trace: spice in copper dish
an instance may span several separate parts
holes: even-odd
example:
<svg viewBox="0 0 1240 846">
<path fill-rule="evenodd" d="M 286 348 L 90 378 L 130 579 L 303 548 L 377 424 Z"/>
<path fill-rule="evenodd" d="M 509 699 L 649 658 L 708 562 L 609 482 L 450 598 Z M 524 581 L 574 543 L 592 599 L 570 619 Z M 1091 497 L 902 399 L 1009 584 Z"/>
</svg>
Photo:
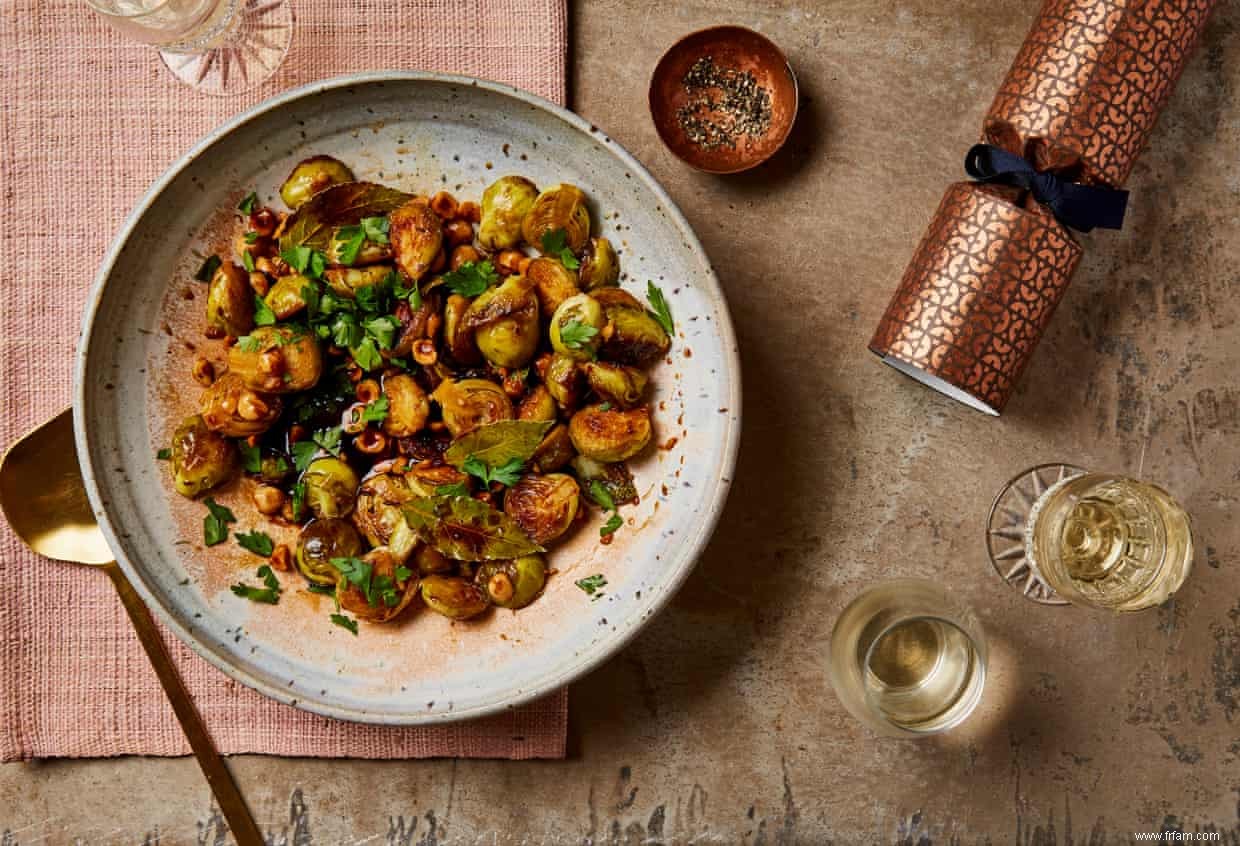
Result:
<svg viewBox="0 0 1240 846">
<path fill-rule="evenodd" d="M 689 97 L 688 101 L 677 110 L 676 118 L 687 139 L 705 150 L 724 148 L 735 149 L 741 137 L 760 138 L 770 126 L 772 114 L 770 92 L 759 84 L 751 72 L 716 65 L 712 56 L 706 55 L 694 62 L 682 79 L 682 84 Z"/>
</svg>

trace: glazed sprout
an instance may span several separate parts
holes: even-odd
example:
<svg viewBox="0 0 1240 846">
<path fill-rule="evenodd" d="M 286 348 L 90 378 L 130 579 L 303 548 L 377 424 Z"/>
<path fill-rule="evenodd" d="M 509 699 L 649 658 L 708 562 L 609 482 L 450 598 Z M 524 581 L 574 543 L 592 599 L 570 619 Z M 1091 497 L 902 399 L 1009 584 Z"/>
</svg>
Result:
<svg viewBox="0 0 1240 846">
<path fill-rule="evenodd" d="M 363 288 L 377 285 L 383 282 L 392 271 L 392 266 L 384 264 L 374 264 L 364 267 L 338 267 L 326 269 L 323 274 L 323 278 L 335 293 L 350 299 L 355 298 L 358 291 Z"/>
<path fill-rule="evenodd" d="M 584 193 L 578 187 L 565 183 L 551 187 L 541 192 L 524 218 L 522 228 L 524 240 L 536 248 L 542 249 L 543 236 L 559 230 L 564 230 L 566 246 L 575 254 L 584 247 L 590 234 L 590 217 Z"/>
<path fill-rule="evenodd" d="M 556 402 L 545 385 L 538 385 L 530 390 L 521 401 L 517 409 L 517 420 L 544 421 L 555 420 L 557 416 Z"/>
<path fill-rule="evenodd" d="M 480 567 L 475 577 L 475 583 L 484 590 L 492 603 L 497 606 L 514 610 L 528 606 L 541 592 L 545 584 L 546 572 L 545 560 L 541 554 L 532 554 L 514 560 L 487 562 Z"/>
<path fill-rule="evenodd" d="M 291 325 L 275 325 L 258 328 L 229 349 L 228 360 L 230 370 L 240 376 L 252 390 L 274 393 L 291 393 L 307 390 L 318 382 L 323 367 L 322 354 L 317 338 L 300 327 Z"/>
<path fill-rule="evenodd" d="M 346 520 L 334 518 L 315 519 L 304 527 L 299 535 L 296 553 L 296 562 L 299 571 L 312 583 L 325 586 L 335 585 L 340 572 L 331 563 L 332 558 L 356 557 L 363 552 L 363 541 L 351 524 Z"/>
<path fill-rule="evenodd" d="M 537 188 L 533 183 L 521 176 L 510 175 L 501 178 L 490 185 L 483 193 L 481 209 L 481 221 L 478 233 L 478 242 L 486 249 L 496 251 L 515 247 L 522 237 L 522 222 L 538 196 Z"/>
<path fill-rule="evenodd" d="M 542 313 L 552 315 L 562 302 L 580 293 L 576 274 L 567 268 L 556 258 L 541 257 L 530 261 L 524 274 L 534 286 Z"/>
<path fill-rule="evenodd" d="M 599 236 L 589 239 L 582 256 L 578 273 L 581 288 L 588 292 L 598 288 L 618 285 L 620 266 L 618 255 L 608 239 Z"/>
<path fill-rule="evenodd" d="M 569 423 L 569 431 L 572 442 L 577 451 L 588 458 L 603 462 L 617 462 L 625 460 L 639 453 L 650 441 L 652 436 L 652 427 L 648 408 L 643 407 L 625 411 L 610 409 L 601 404 L 585 408 L 573 415 Z"/>
<path fill-rule="evenodd" d="M 607 318 L 612 326 L 611 334 L 604 342 L 600 352 L 604 358 L 639 367 L 649 366 L 667 354 L 671 343 L 669 336 L 659 323 L 632 295 L 620 288 L 595 289 L 592 295 L 602 305 Z"/>
<path fill-rule="evenodd" d="M 572 524 L 578 513 L 580 494 L 577 482 L 570 475 L 559 473 L 542 475 L 530 473 L 523 476 L 506 493 L 504 499 L 504 511 L 537 544 L 544 546 L 564 534 Z"/>
<path fill-rule="evenodd" d="M 312 284 L 308 278 L 300 274 L 291 274 L 279 278 L 270 288 L 264 300 L 267 306 L 279 320 L 285 320 L 306 308 L 307 304 L 303 296 L 303 290 Z"/>
<path fill-rule="evenodd" d="M 422 544 L 416 551 L 414 558 L 418 573 L 423 576 L 447 573 L 454 569 L 453 562 L 429 544 Z"/>
<path fill-rule="evenodd" d="M 359 482 L 356 472 L 346 462 L 334 457 L 324 457 L 313 460 L 300 479 L 305 486 L 305 502 L 315 516 L 322 518 L 343 518 L 354 510 Z"/>
<path fill-rule="evenodd" d="M 263 394 L 250 389 L 236 373 L 229 372 L 219 378 L 203 392 L 200 402 L 203 420 L 209 429 L 231 437 L 245 437 L 261 434 L 271 428 L 282 413 L 283 403 L 279 396 L 268 394 Z"/>
<path fill-rule="evenodd" d="M 458 437 L 484 424 L 513 419 L 513 411 L 511 401 L 500 386 L 485 379 L 474 379 L 459 380 L 445 379 L 432 394 L 432 398 L 440 405 L 444 424 L 453 437 Z"/>
<path fill-rule="evenodd" d="M 419 280 L 427 273 L 441 249 L 443 236 L 442 230 L 443 222 L 430 208 L 425 199 L 415 198 L 396 209 L 389 216 L 389 237 L 398 267 L 412 280 Z"/>
<path fill-rule="evenodd" d="M 603 330 L 606 325 L 606 319 L 601 305 L 588 294 L 578 294 L 563 301 L 556 310 L 550 322 L 550 342 L 557 353 L 581 361 L 586 361 L 594 358 L 603 341 Z"/>
<path fill-rule="evenodd" d="M 392 622 L 418 595 L 419 580 L 414 574 L 404 573 L 401 565 L 387 548 L 379 547 L 372 550 L 362 557 L 361 561 L 370 568 L 369 580 L 370 596 L 354 581 L 347 578 L 343 572 L 337 582 L 336 595 L 341 607 L 361 619 L 376 623 Z M 402 574 L 407 575 L 405 579 L 398 578 Z"/>
<path fill-rule="evenodd" d="M 532 359 L 539 341 L 539 306 L 531 285 L 523 276 L 509 276 L 502 284 L 485 291 L 475 299 L 463 316 L 460 329 L 473 332 L 477 346 L 484 358 L 499 367 L 521 368 Z"/>
<path fill-rule="evenodd" d="M 249 276 L 242 268 L 231 262 L 222 262 L 209 282 L 206 306 L 206 322 L 208 331 L 218 337 L 226 336 L 237 337 L 244 335 L 254 327 L 254 293 L 249 283 Z"/>
<path fill-rule="evenodd" d="M 474 333 L 463 328 L 463 319 L 470 306 L 470 300 L 463 295 L 453 294 L 447 298 L 444 311 L 444 342 L 453 359 L 459 364 L 468 365 L 479 363 L 481 356 L 475 342 Z"/>
<path fill-rule="evenodd" d="M 382 391 L 388 402 L 387 414 L 382 423 L 382 430 L 391 437 L 409 437 L 422 429 L 426 424 L 430 409 L 429 401 L 425 392 L 411 375 L 403 373 L 387 376 L 383 381 Z"/>
<path fill-rule="evenodd" d="M 414 497 L 414 493 L 404 479 L 392 473 L 380 473 L 371 476 L 364 481 L 358 492 L 355 509 L 351 518 L 354 524 L 372 546 L 384 546 L 402 563 L 411 555 L 417 544 L 417 537 L 404 518 L 400 506 Z"/>
<path fill-rule="evenodd" d="M 646 374 L 637 368 L 608 362 L 590 361 L 582 365 L 588 385 L 600 398 L 622 409 L 629 409 L 641 404 L 648 381 Z"/>
<path fill-rule="evenodd" d="M 421 594 L 424 601 L 430 609 L 450 619 L 461 620 L 477 616 L 487 610 L 490 604 L 486 593 L 480 588 L 463 578 L 451 576 L 430 575 L 423 578 L 421 582 Z"/>
<path fill-rule="evenodd" d="M 550 430 L 531 457 L 530 465 L 538 471 L 550 473 L 562 468 L 572 460 L 576 454 L 569 432 L 568 424 L 559 423 Z"/>
<path fill-rule="evenodd" d="M 281 187 L 280 192 L 281 198 L 290 209 L 296 209 L 320 191 L 335 184 L 355 181 L 354 175 L 349 168 L 339 161 L 329 156 L 317 156 L 304 160 L 296 165 Z"/>
<path fill-rule="evenodd" d="M 563 410 L 570 411 L 576 408 L 581 401 L 585 386 L 583 374 L 576 360 L 571 357 L 556 353 L 547 368 L 544 378 L 546 387 L 553 398 Z"/>
<path fill-rule="evenodd" d="M 185 419 L 173 434 L 171 449 L 171 459 L 174 476 L 174 484 L 177 492 L 186 497 L 196 497 L 229 480 L 235 474 L 237 463 L 237 450 L 233 442 L 222 435 L 209 429 L 201 416 L 195 415 Z"/>
</svg>

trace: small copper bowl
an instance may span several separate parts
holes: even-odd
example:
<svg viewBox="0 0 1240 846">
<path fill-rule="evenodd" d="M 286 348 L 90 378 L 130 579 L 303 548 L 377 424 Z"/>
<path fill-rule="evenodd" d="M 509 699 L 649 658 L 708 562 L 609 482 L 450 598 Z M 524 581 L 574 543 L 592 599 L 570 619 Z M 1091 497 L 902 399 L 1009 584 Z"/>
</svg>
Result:
<svg viewBox="0 0 1240 846">
<path fill-rule="evenodd" d="M 751 168 L 770 158 L 784 143 L 794 124 L 798 107 L 798 91 L 796 79 L 782 52 L 768 39 L 754 31 L 738 26 L 720 26 L 691 33 L 674 44 L 661 58 L 653 73 L 649 90 L 649 105 L 655 126 L 662 140 L 675 155 L 696 169 L 717 174 L 734 173 Z M 769 94 L 770 117 L 759 134 L 736 133 L 733 144 L 713 144 L 689 137 L 692 130 L 681 120 L 682 109 L 718 89 L 690 89 L 685 83 L 685 76 L 698 60 L 709 56 L 715 68 L 751 73 L 757 85 Z M 725 127 L 732 117 L 708 110 L 705 118 Z"/>
</svg>

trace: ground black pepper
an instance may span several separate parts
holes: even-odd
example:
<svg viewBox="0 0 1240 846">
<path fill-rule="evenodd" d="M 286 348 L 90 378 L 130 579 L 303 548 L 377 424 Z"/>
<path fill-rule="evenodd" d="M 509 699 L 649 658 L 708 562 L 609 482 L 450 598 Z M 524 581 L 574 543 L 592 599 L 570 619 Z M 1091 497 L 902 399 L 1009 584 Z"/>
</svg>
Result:
<svg viewBox="0 0 1240 846">
<path fill-rule="evenodd" d="M 771 118 L 771 93 L 758 84 L 752 72 L 716 66 L 711 55 L 700 57 L 682 77 L 682 84 L 690 96 L 689 100 L 676 111 L 677 121 L 689 141 L 708 151 L 724 147 L 735 149 L 741 137 L 759 138 L 769 129 Z"/>
</svg>

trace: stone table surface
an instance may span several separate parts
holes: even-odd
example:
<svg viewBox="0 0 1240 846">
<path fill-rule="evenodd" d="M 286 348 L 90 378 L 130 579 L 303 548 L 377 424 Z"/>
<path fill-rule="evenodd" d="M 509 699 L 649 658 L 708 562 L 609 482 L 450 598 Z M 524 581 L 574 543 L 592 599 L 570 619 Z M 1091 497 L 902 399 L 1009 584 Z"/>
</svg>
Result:
<svg viewBox="0 0 1240 846">
<path fill-rule="evenodd" d="M 992 420 L 925 389 L 874 361 L 865 344 L 947 182 L 959 178 L 961 159 L 1038 6 L 1037 0 L 604 1 L 572 7 L 573 106 L 645 161 L 684 210 L 716 265 L 737 325 L 745 375 L 744 435 L 732 494 L 714 542 L 672 605 L 624 652 L 571 689 L 570 757 L 563 762 L 302 760 L 247 756 L 232 760 L 241 784 L 274 844 L 806 843 L 1111 844 L 1164 827 L 1221 832 L 1222 843 L 1240 843 L 1240 520 L 1236 519 L 1240 485 L 1240 115 L 1240 0 L 1223 0 L 1133 178 L 1130 220 L 1124 232 L 1087 235 L 1086 258 L 1006 415 Z M 1157 610 L 1125 617 L 1028 604 L 998 580 L 983 556 L 982 525 L 992 494 L 1013 472 L 1052 459 L 1161 480 L 1192 513 L 1199 550 L 1194 571 L 1178 597 Z M 828 686 L 823 658 L 833 619 L 850 597 L 875 579 L 920 575 L 947 583 L 975 606 L 991 638 L 993 674 L 980 710 L 959 730 L 924 741 L 878 740 L 843 712 Z M 661 51 L 683 33 L 724 21 L 755 27 L 782 45 L 798 73 L 804 96 L 800 123 L 781 157 L 749 175 L 721 179 L 690 172 L 662 148 L 647 117 L 645 83 Z M 193 759 L 135 759 L 19 763 L 0 767 L 0 844 L 229 843 Z"/>
</svg>

